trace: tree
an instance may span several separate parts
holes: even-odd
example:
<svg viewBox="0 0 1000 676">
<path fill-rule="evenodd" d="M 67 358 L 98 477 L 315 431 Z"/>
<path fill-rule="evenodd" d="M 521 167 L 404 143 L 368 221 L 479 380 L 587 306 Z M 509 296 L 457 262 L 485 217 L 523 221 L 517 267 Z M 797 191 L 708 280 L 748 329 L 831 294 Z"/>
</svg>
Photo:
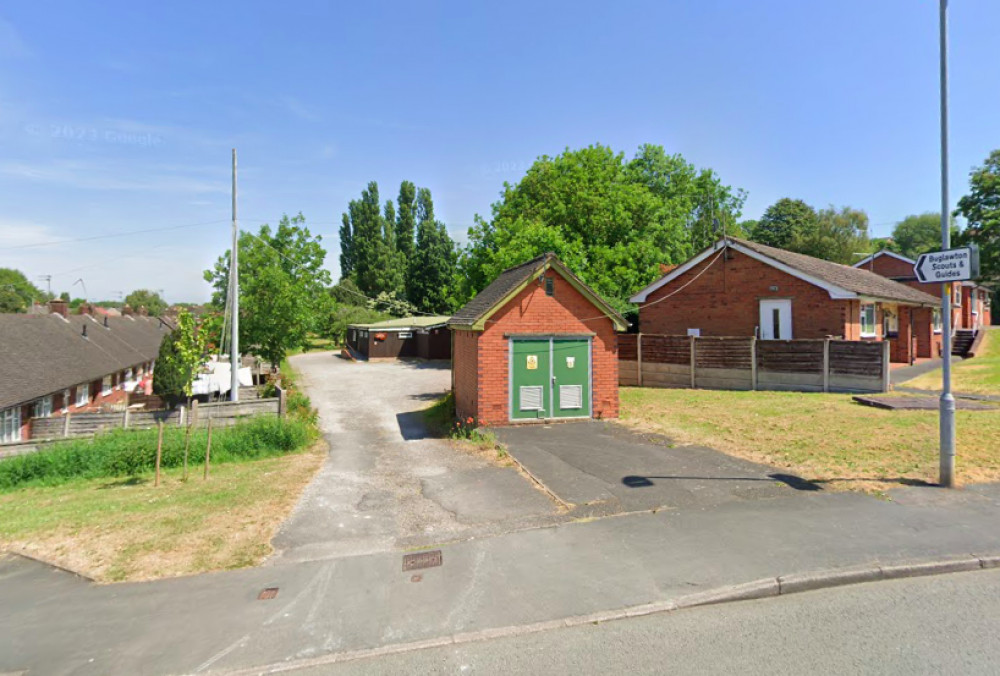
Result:
<svg viewBox="0 0 1000 676">
<path fill-rule="evenodd" d="M 956 213 L 965 217 L 968 222 L 957 243 L 978 245 L 980 253 L 981 279 L 995 281 L 1000 280 L 1000 149 L 992 151 L 982 166 L 974 168 L 970 174 L 970 192 L 959 200 Z"/>
<path fill-rule="evenodd" d="M 343 252 L 345 244 L 343 237 L 344 231 L 349 231 L 350 237 L 347 244 L 350 254 L 350 277 L 365 295 L 372 297 L 381 292 L 403 293 L 404 272 L 391 241 L 392 226 L 388 225 L 381 209 L 377 182 L 371 181 L 362 193 L 361 198 L 350 202 L 341 229 L 342 238 L 341 247 Z"/>
<path fill-rule="evenodd" d="M 909 215 L 895 225 L 891 237 L 893 244 L 892 250 L 905 256 L 914 259 L 927 252 L 940 250 L 942 242 L 941 235 L 941 218 L 940 213 L 929 212 L 918 215 Z M 958 232 L 957 228 L 952 224 L 952 235 L 957 238 Z"/>
<path fill-rule="evenodd" d="M 342 213 L 342 222 L 339 233 L 340 245 L 340 254 L 339 259 L 342 278 L 346 279 L 350 279 L 354 273 L 355 265 L 355 261 L 353 247 L 353 231 L 351 219 L 348 213 Z"/>
<path fill-rule="evenodd" d="M 167 309 L 168 305 L 164 299 L 156 292 L 146 289 L 139 289 L 132 292 L 125 297 L 124 303 L 137 310 L 144 306 L 151 316 L 159 316 Z"/>
<path fill-rule="evenodd" d="M 305 345 L 308 333 L 319 328 L 321 319 L 328 310 L 329 296 L 326 289 L 330 282 L 329 272 L 322 267 L 326 255 L 321 236 L 313 236 L 305 224 L 305 217 L 301 213 L 294 217 L 283 216 L 273 234 L 269 225 L 262 225 L 257 235 L 242 231 L 239 238 L 240 308 L 240 340 L 241 348 L 274 364 L 279 364 L 289 349 Z M 213 302 L 219 309 L 226 306 L 229 281 L 229 252 L 218 259 L 213 270 L 205 271 L 205 279 L 214 286 Z"/>
<path fill-rule="evenodd" d="M 193 381 L 205 358 L 206 344 L 206 335 L 198 329 L 192 316 L 185 309 L 178 314 L 178 326 L 162 341 L 153 378 L 153 392 L 175 403 L 183 397 L 191 397 Z"/>
<path fill-rule="evenodd" d="M 628 296 L 659 277 L 661 263 L 680 263 L 691 255 L 696 245 L 715 239 L 710 223 L 713 214 L 728 222 L 736 222 L 743 195 L 722 185 L 710 170 L 698 171 L 678 155 L 668 156 L 660 146 L 642 146 L 632 161 L 604 146 L 597 145 L 577 150 L 567 150 L 555 157 L 540 156 L 516 185 L 505 184 L 500 200 L 493 204 L 491 220 L 477 216 L 459 264 L 459 277 L 462 282 L 461 299 L 481 290 L 504 269 L 553 250 L 576 273 L 620 311 L 629 309 Z"/>
<path fill-rule="evenodd" d="M 457 252 L 444 224 L 433 220 L 428 220 L 420 224 L 417 237 L 417 244 L 410 268 L 408 296 L 419 311 L 430 313 L 448 313 L 455 309 L 456 304 L 454 288 Z"/>
<path fill-rule="evenodd" d="M 416 187 L 411 181 L 403 181 L 400 186 L 399 194 L 397 200 L 397 213 L 395 225 L 395 243 L 397 251 L 403 256 L 404 264 L 408 266 L 414 252 L 414 247 L 416 227 L 415 213 L 416 207 Z"/>
<path fill-rule="evenodd" d="M 782 198 L 768 208 L 756 224 L 752 234 L 753 240 L 762 244 L 788 250 L 796 240 L 802 241 L 814 235 L 817 227 L 817 214 L 814 208 L 799 199 Z"/>
<path fill-rule="evenodd" d="M 0 313 L 15 313 L 26 312 L 34 302 L 48 301 L 49 296 L 32 284 L 22 272 L 9 268 L 0 268 Z"/>
<path fill-rule="evenodd" d="M 795 236 L 788 247 L 789 250 L 819 258 L 848 265 L 857 260 L 856 254 L 869 251 L 871 247 L 868 237 L 868 215 L 863 211 L 844 206 L 839 209 L 831 206 L 816 213 L 816 226 L 812 230 Z"/>
</svg>

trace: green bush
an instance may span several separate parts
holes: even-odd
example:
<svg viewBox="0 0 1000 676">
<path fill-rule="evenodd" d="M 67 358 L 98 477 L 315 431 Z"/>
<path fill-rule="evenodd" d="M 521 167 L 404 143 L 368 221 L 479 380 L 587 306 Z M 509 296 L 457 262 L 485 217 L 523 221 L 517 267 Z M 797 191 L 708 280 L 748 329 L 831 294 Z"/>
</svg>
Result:
<svg viewBox="0 0 1000 676">
<path fill-rule="evenodd" d="M 99 435 L 94 439 L 60 442 L 37 452 L 0 461 L 0 491 L 6 491 L 27 485 L 54 485 L 76 478 L 92 478 L 134 476 L 155 469 L 157 430 L 122 430 L 118 429 Z M 212 464 L 252 460 L 294 452 L 306 445 L 315 437 L 314 427 L 307 422 L 291 418 L 282 419 L 270 416 L 253 418 L 230 427 L 213 429 L 211 456 Z M 161 464 L 165 468 L 183 465 L 185 429 L 172 426 L 165 428 Z M 189 463 L 196 464 L 202 461 L 207 443 L 207 429 L 200 428 L 191 432 Z"/>
</svg>

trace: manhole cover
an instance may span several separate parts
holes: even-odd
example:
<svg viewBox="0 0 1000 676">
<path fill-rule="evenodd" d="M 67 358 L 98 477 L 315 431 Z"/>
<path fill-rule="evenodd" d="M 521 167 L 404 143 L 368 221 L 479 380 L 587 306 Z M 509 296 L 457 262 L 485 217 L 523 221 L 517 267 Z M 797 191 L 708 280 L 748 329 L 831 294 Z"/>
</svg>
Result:
<svg viewBox="0 0 1000 676">
<path fill-rule="evenodd" d="M 274 599 L 278 595 L 279 589 L 278 587 L 273 587 L 269 588 L 266 588 L 261 591 L 258 596 L 258 600 L 267 600 Z"/>
<path fill-rule="evenodd" d="M 404 555 L 402 568 L 403 572 L 419 569 L 434 567 L 442 565 L 442 554 L 441 549 Z"/>
</svg>

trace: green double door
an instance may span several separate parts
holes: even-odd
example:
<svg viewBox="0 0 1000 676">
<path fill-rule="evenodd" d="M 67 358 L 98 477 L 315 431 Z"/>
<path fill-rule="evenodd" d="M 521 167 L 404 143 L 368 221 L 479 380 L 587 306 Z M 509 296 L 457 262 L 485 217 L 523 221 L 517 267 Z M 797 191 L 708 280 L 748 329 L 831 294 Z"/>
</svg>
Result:
<svg viewBox="0 0 1000 676">
<path fill-rule="evenodd" d="M 510 379 L 512 419 L 562 418 L 591 417 L 591 344 L 589 339 L 549 338 L 515 339 L 511 340 L 511 362 Z"/>
</svg>

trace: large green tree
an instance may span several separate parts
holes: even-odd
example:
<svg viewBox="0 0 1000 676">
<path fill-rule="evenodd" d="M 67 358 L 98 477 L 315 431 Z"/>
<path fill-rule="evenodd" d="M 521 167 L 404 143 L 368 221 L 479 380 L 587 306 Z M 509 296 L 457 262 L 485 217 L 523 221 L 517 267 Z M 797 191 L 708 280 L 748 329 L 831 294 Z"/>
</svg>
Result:
<svg viewBox="0 0 1000 676">
<path fill-rule="evenodd" d="M 168 305 L 164 299 L 157 292 L 146 289 L 139 289 L 132 292 L 125 297 L 124 303 L 136 310 L 143 307 L 153 316 L 159 316 L 167 309 Z"/>
<path fill-rule="evenodd" d="M 341 229 L 342 238 L 341 245 L 342 253 L 345 247 L 343 233 L 350 232 L 348 243 L 350 269 L 346 276 L 353 280 L 365 295 L 372 297 L 382 292 L 402 294 L 405 274 L 392 242 L 392 235 L 395 224 L 387 223 L 380 204 L 378 184 L 373 181 L 363 190 L 360 199 L 350 201 Z"/>
<path fill-rule="evenodd" d="M 402 255 L 404 262 L 407 267 L 414 253 L 416 225 L 416 187 L 411 181 L 403 181 L 400 186 L 399 194 L 397 200 L 397 213 L 395 225 L 395 242 L 397 251 Z"/>
<path fill-rule="evenodd" d="M 815 209 L 800 199 L 782 198 L 768 208 L 756 223 L 750 235 L 755 242 L 788 250 L 798 240 L 802 240 L 814 234 L 817 227 L 817 213 Z"/>
<path fill-rule="evenodd" d="M 27 311 L 33 302 L 47 301 L 49 296 L 32 284 L 22 272 L 9 268 L 0 268 L 0 313 L 17 313 Z"/>
<path fill-rule="evenodd" d="M 1000 149 L 992 151 L 982 166 L 974 168 L 970 174 L 970 192 L 959 200 L 957 213 L 967 219 L 967 226 L 959 238 L 959 243 L 978 245 L 980 251 L 981 279 L 1000 282 Z"/>
<path fill-rule="evenodd" d="M 871 245 L 868 236 L 868 216 L 864 211 L 848 207 L 836 208 L 832 206 L 817 212 L 814 230 L 797 235 L 790 244 L 789 249 L 818 258 L 849 265 L 858 259 L 858 254 L 870 251 Z"/>
<path fill-rule="evenodd" d="M 917 215 L 908 215 L 894 226 L 891 237 L 891 250 L 910 258 L 915 259 L 925 252 L 940 250 L 942 242 L 941 233 L 941 218 L 939 213 L 928 212 Z M 952 236 L 957 236 L 958 232 L 956 227 L 952 226 Z"/>
<path fill-rule="evenodd" d="M 660 275 L 660 263 L 679 263 L 721 234 L 721 224 L 737 223 L 744 195 L 723 185 L 710 170 L 697 170 L 678 155 L 667 155 L 660 146 L 643 145 L 631 161 L 606 146 L 597 145 L 538 158 L 516 185 L 505 183 L 500 200 L 493 204 L 490 220 L 477 216 L 459 266 L 464 298 L 482 289 L 503 270 L 547 251 L 554 251 L 575 272 L 620 310 L 629 310 L 628 296 Z M 720 231 L 715 230 L 714 221 L 720 221 Z"/>
<path fill-rule="evenodd" d="M 449 235 L 445 225 L 435 219 L 432 198 L 429 190 L 421 187 L 417 199 L 417 212 L 418 220 L 416 245 L 411 258 L 407 278 L 407 298 L 420 312 L 445 313 L 454 309 L 455 303 L 454 296 L 455 268 L 457 256 L 454 244 Z"/>
<path fill-rule="evenodd" d="M 242 231 L 239 238 L 240 316 L 240 346 L 242 351 L 257 355 L 275 364 L 280 363 L 289 349 L 305 345 L 309 331 L 317 330 L 328 310 L 330 275 L 322 266 L 326 256 L 320 235 L 313 236 L 305 224 L 305 219 L 301 213 L 294 217 L 283 216 L 276 230 L 272 231 L 269 225 L 263 225 L 257 234 Z M 213 302 L 219 309 L 226 306 L 229 283 L 229 252 L 219 258 L 213 269 L 205 272 L 205 279 L 214 286 Z"/>
<path fill-rule="evenodd" d="M 194 318 L 185 309 L 178 314 L 177 328 L 165 337 L 161 345 L 153 378 L 153 389 L 155 393 L 175 403 L 182 398 L 192 396 L 192 385 L 200 367 L 204 362 L 206 355 L 207 335 L 197 327 Z"/>
</svg>

